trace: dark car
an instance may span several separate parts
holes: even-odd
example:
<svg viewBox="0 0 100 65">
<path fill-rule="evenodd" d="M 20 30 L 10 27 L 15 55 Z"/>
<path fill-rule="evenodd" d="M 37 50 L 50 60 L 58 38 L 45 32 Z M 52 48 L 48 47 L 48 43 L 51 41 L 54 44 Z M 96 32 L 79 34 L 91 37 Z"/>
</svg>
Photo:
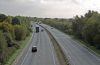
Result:
<svg viewBox="0 0 100 65">
<path fill-rule="evenodd" d="M 32 47 L 32 52 L 37 52 L 37 47 L 35 46 Z"/>
</svg>

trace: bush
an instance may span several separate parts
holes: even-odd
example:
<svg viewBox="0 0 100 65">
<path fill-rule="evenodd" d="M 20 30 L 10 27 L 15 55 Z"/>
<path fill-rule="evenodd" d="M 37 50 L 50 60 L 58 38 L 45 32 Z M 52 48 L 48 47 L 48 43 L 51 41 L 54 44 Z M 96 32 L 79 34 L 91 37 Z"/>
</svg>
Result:
<svg viewBox="0 0 100 65">
<path fill-rule="evenodd" d="M 99 34 L 95 36 L 93 42 L 94 40 L 95 45 L 97 49 L 100 49 L 100 34 Z"/>
<path fill-rule="evenodd" d="M 12 20 L 12 23 L 13 25 L 20 24 L 20 20 L 16 17 L 15 16 Z"/>
<path fill-rule="evenodd" d="M 15 39 L 19 41 L 25 39 L 27 33 L 25 28 L 24 27 L 24 26 L 19 25 L 15 25 L 14 28 L 15 35 Z"/>
<path fill-rule="evenodd" d="M 0 22 L 2 22 L 8 17 L 6 15 L 2 14 L 0 14 Z"/>
<path fill-rule="evenodd" d="M 5 61 L 6 57 L 5 59 L 6 56 L 7 44 L 4 36 L 2 32 L 0 30 L 0 63 L 3 64 L 6 60 Z"/>
</svg>

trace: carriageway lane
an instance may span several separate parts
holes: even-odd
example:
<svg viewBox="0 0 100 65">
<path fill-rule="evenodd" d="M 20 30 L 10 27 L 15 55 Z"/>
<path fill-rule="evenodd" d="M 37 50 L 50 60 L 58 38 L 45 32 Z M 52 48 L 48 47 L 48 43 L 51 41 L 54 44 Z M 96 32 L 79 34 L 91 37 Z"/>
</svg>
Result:
<svg viewBox="0 0 100 65">
<path fill-rule="evenodd" d="M 72 65 L 100 65 L 100 57 L 95 54 L 88 49 L 88 48 L 81 44 L 80 43 L 80 42 L 74 40 L 69 36 L 65 34 L 54 28 L 52 30 L 50 26 L 43 24 L 41 25 L 48 29 L 58 42 L 61 47 L 66 55 L 66 57 L 68 57 L 71 64 Z"/>
<path fill-rule="evenodd" d="M 49 38 L 47 33 L 44 31 L 45 32 L 41 32 L 40 35 L 41 35 L 40 38 L 40 43 L 38 45 L 38 52 L 36 54 L 32 63 L 34 65 L 59 65 L 59 63 L 53 48 L 53 46 Z"/>
<path fill-rule="evenodd" d="M 31 42 L 30 42 L 28 47 L 26 48 L 26 52 L 24 52 L 25 56 L 24 54 L 24 58 L 22 58 L 21 62 L 20 60 L 15 64 L 18 65 L 59 65 L 59 63 L 55 52 L 53 46 L 47 33 L 45 32 L 47 31 L 42 31 L 44 32 L 35 33 L 34 38 L 32 38 Z M 31 50 L 32 46 L 37 46 L 37 52 L 36 53 L 32 53 Z M 40 26 L 40 31 L 42 29 Z"/>
</svg>

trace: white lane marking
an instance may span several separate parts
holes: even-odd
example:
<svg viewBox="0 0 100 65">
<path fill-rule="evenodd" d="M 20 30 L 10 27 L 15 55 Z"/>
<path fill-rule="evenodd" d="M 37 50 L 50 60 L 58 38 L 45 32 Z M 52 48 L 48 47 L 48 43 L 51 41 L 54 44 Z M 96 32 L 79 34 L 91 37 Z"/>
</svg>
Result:
<svg viewBox="0 0 100 65">
<path fill-rule="evenodd" d="M 90 55 L 91 54 L 92 56 L 95 57 L 97 60 L 100 60 L 100 58 L 98 58 L 96 55 L 100 56 L 100 55 L 98 55 L 98 54 L 83 44 L 81 44 L 81 42 L 77 42 L 77 41 L 72 41 L 75 42 L 78 46 L 81 46 L 81 45 L 83 46 L 86 47 L 85 50 L 88 51 Z M 86 48 L 88 48 L 86 49 Z M 95 55 L 95 54 L 97 54 Z M 80 43 L 80 44 L 79 43 Z M 88 50 L 87 49 L 88 49 Z M 90 50 L 90 51 L 89 51 Z M 93 52 L 93 53 L 92 52 Z M 93 54 L 94 53 L 94 54 Z"/>
<path fill-rule="evenodd" d="M 24 59 L 21 64 L 22 65 L 24 64 L 24 62 L 28 55 L 28 51 L 27 54 L 26 54 Z M 27 50 L 30 50 L 30 46 L 29 49 Z"/>
<path fill-rule="evenodd" d="M 64 53 L 67 53 L 66 54 L 66 58 L 68 58 L 69 63 L 75 65 L 72 61 L 71 63 L 71 57 L 68 53 L 64 46 L 60 43 L 58 42 L 60 45 Z M 57 40 L 57 39 L 56 35 L 54 38 Z M 51 31 L 50 30 L 50 32 L 51 32 Z M 65 51 L 66 52 L 64 52 L 64 51 Z"/>
<path fill-rule="evenodd" d="M 100 61 L 100 59 L 95 54 L 92 54 L 95 53 L 94 51 L 87 47 L 89 50 L 93 51 L 91 52 L 85 49 L 86 51 L 88 51 L 90 55 L 91 54 L 93 57 L 96 58 L 96 60 Z M 86 47 L 85 45 L 82 44 L 77 44 L 78 46 L 81 46 L 82 45 Z M 73 40 L 72 40 L 73 42 L 78 43 L 79 43 Z M 65 50 L 67 52 L 66 49 Z M 70 59 L 71 59 L 71 56 Z M 74 47 L 74 46 L 72 45 Z M 92 53 L 92 52 L 94 52 Z M 63 47 L 63 46 L 62 46 Z"/>
<path fill-rule="evenodd" d="M 26 57 L 27 59 L 28 54 L 29 53 L 27 52 L 21 64 L 22 65 L 24 64 Z M 29 44 L 31 42 L 33 35 L 32 33 L 32 36 L 30 40 L 29 39 Z M 30 50 L 30 46 L 28 49 L 28 51 Z"/>
<path fill-rule="evenodd" d="M 63 50 L 64 53 L 65 50 L 66 56 L 68 59 L 69 63 L 75 65 L 69 61 L 71 61 L 71 57 L 68 53 L 64 46 L 60 44 L 61 48 L 63 48 L 64 52 Z"/>
<path fill-rule="evenodd" d="M 14 61 L 13 65 L 16 65 L 19 59 L 23 54 L 23 52 L 22 52 L 20 56 L 17 60 Z M 35 34 L 35 32 L 33 32 L 31 37 L 28 43 L 30 43 L 30 42 L 32 38 Z M 25 49 L 23 49 L 24 52 Z M 33 29 L 34 31 L 34 28 Z M 26 44 L 26 46 L 27 46 L 27 45 Z M 26 47 L 25 46 L 25 48 L 26 48 Z"/>
<path fill-rule="evenodd" d="M 46 36 L 47 35 L 49 42 L 50 48 L 51 50 L 50 51 L 52 52 L 53 62 L 54 60 L 54 65 L 56 65 L 56 62 L 54 56 L 54 51 L 53 53 L 54 48 L 55 47 L 51 46 L 52 42 L 51 42 L 49 37 L 47 33 L 45 31 Z M 51 48 L 53 47 L 53 49 Z"/>
<path fill-rule="evenodd" d="M 51 46 L 51 41 L 49 45 L 51 46 L 50 48 L 51 48 L 52 56 L 53 56 L 54 65 L 56 65 L 56 62 L 54 57 L 54 52 L 53 51 L 54 50 L 54 47 L 53 46 Z M 51 47 L 53 47 L 53 49 Z"/>
<path fill-rule="evenodd" d="M 98 55 L 98 54 L 83 44 L 76 44 L 80 46 L 83 45 L 84 47 L 88 48 L 90 51 L 87 50 L 85 49 L 87 51 L 94 57 L 98 60 L 100 60 L 100 58 L 97 57 L 96 55 L 100 56 L 100 55 Z M 78 42 L 72 40 L 73 42 L 78 43 Z M 92 51 L 91 53 L 90 51 Z M 95 53 L 94 55 L 93 53 Z M 66 37 L 66 34 L 65 34 Z M 92 53 L 92 52 L 94 52 Z M 95 54 L 97 54 L 95 55 Z M 62 33 L 63 34 L 63 33 Z M 80 42 L 79 42 L 80 43 Z M 73 46 L 73 45 L 72 45 Z"/>
<path fill-rule="evenodd" d="M 60 44 L 60 45 L 63 49 L 64 50 L 63 53 L 65 51 L 67 59 L 68 59 L 69 63 L 69 64 L 76 65 L 71 61 L 71 57 L 68 53 L 64 46 Z"/>
<path fill-rule="evenodd" d="M 67 51 L 63 45 L 58 42 L 63 49 L 63 50 L 65 50 L 63 51 L 65 53 L 68 55 L 66 56 L 67 57 L 70 64 L 76 65 L 75 64 L 73 64 L 73 62 L 71 63 L 71 56 L 67 53 Z M 57 39 L 57 37 L 56 36 L 55 37 L 51 30 L 47 27 L 49 29 L 50 33 L 52 33 L 53 36 L 54 36 L 55 39 Z M 52 51 L 52 54 L 53 54 L 53 51 Z M 53 58 L 54 58 L 54 55 L 53 55 Z M 53 59 L 54 61 L 56 61 Z M 64 51 L 65 51 L 65 52 Z"/>
</svg>

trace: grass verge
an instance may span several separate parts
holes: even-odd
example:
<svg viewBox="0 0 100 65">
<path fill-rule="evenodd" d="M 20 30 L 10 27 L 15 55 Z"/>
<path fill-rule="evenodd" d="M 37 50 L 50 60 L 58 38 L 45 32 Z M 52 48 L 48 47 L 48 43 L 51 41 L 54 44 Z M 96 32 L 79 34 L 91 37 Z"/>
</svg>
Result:
<svg viewBox="0 0 100 65">
<path fill-rule="evenodd" d="M 70 37 L 76 41 L 80 42 L 79 43 L 84 45 L 94 53 L 99 56 L 100 56 L 100 50 L 96 49 L 96 47 L 94 46 L 92 46 L 80 39 L 71 34 L 66 33 L 58 29 L 56 29 L 63 33 L 70 36 Z"/>
<path fill-rule="evenodd" d="M 51 41 L 53 43 L 54 49 L 56 53 L 58 60 L 60 64 L 61 65 L 70 65 L 68 60 L 61 48 L 60 46 L 51 33 L 46 29 L 45 29 L 47 33 L 48 34 Z"/>
<path fill-rule="evenodd" d="M 72 37 L 75 41 L 79 41 L 81 45 L 82 44 L 85 45 L 87 47 L 97 55 L 100 56 L 100 50 L 96 49 L 96 47 L 94 46 L 92 46 L 82 40 L 72 36 Z"/>
<path fill-rule="evenodd" d="M 19 54 L 25 47 L 26 45 L 27 47 L 27 44 L 32 35 L 31 33 L 30 36 L 28 36 L 25 40 L 21 41 L 21 44 L 20 48 L 16 50 L 14 54 L 12 54 L 12 55 L 9 59 L 5 65 L 12 65 L 12 64 Z"/>
</svg>

